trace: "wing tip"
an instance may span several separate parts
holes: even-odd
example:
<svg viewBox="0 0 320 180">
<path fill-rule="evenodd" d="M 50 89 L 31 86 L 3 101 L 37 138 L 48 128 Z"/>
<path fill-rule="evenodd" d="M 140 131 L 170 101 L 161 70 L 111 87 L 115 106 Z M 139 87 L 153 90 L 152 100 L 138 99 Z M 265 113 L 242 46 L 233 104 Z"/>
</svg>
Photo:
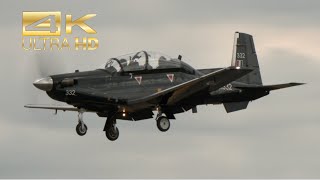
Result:
<svg viewBox="0 0 320 180">
<path fill-rule="evenodd" d="M 26 104 L 25 106 L 24 104 L 24 108 L 31 108 L 31 105 L 30 104 Z"/>
</svg>

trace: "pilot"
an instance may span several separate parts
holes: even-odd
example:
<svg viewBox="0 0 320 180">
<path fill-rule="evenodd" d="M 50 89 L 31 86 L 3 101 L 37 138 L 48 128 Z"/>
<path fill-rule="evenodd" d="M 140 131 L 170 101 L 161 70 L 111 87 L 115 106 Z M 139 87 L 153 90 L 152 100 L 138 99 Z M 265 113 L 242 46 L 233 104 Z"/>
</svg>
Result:
<svg viewBox="0 0 320 180">
<path fill-rule="evenodd" d="M 161 68 L 159 69 L 164 68 L 168 65 L 168 63 L 167 59 L 163 56 L 162 55 L 159 59 L 159 66 L 156 68 Z"/>
<path fill-rule="evenodd" d="M 134 60 L 130 61 L 128 66 L 133 67 L 139 67 L 139 62 L 135 61 L 137 60 Z"/>
<path fill-rule="evenodd" d="M 111 65 L 113 64 L 107 63 L 105 67 L 105 69 L 112 73 L 117 72 L 116 68 Z"/>
<path fill-rule="evenodd" d="M 125 59 L 120 59 L 119 61 L 123 68 L 127 66 L 127 60 Z"/>
</svg>

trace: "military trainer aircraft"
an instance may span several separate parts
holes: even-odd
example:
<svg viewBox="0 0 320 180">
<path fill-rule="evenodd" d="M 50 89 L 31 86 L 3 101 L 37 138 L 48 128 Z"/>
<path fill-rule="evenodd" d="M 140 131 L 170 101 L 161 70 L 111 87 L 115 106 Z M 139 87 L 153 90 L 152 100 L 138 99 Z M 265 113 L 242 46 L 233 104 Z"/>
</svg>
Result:
<svg viewBox="0 0 320 180">
<path fill-rule="evenodd" d="M 175 59 L 159 53 L 143 51 L 110 59 L 103 68 L 84 72 L 80 72 L 77 70 L 73 73 L 54 75 L 37 80 L 33 83 L 35 87 L 46 92 L 48 96 L 55 100 L 65 102 L 69 106 L 37 105 L 25 105 L 26 108 L 34 108 L 70 111 L 74 111 L 78 112 L 78 124 L 76 127 L 77 134 L 81 136 L 85 135 L 87 131 L 87 127 L 83 120 L 83 112 L 90 112 L 96 113 L 100 117 L 106 117 L 106 122 L 103 129 L 108 139 L 112 141 L 116 140 L 119 136 L 119 131 L 116 125 L 116 120 L 125 120 L 136 121 L 153 118 L 154 112 L 158 113 L 155 117 L 157 126 L 159 130 L 165 132 L 170 128 L 170 119 L 175 119 L 175 114 L 185 112 L 189 110 L 196 114 L 198 105 L 215 104 L 223 104 L 228 113 L 240 110 L 246 109 L 249 102 L 268 95 L 270 91 L 304 84 L 302 83 L 292 83 L 272 85 L 263 85 L 262 81 L 256 52 L 252 36 L 248 34 L 236 32 L 235 34 L 233 52 L 231 66 L 224 68 L 195 69 L 183 61 L 180 55 Z"/>
</svg>

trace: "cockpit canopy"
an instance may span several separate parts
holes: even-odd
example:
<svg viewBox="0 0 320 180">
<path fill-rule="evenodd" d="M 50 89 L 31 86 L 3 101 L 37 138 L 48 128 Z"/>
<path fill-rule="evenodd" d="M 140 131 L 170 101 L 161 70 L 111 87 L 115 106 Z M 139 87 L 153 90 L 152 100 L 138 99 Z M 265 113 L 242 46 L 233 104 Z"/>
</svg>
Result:
<svg viewBox="0 0 320 180">
<path fill-rule="evenodd" d="M 188 73 L 194 74 L 195 70 L 190 66 L 179 59 L 177 58 L 172 58 L 168 56 L 161 53 L 149 51 L 141 51 L 139 52 L 125 55 L 114 58 L 109 59 L 104 68 L 110 72 L 126 72 L 141 71 L 146 70 L 144 71 L 159 69 L 181 69 L 187 72 Z"/>
</svg>

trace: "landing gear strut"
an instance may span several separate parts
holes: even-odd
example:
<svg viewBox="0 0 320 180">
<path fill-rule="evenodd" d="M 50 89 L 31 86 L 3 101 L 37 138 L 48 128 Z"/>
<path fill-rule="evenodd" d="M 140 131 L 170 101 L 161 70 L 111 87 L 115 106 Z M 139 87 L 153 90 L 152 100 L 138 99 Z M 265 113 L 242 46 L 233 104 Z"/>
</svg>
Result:
<svg viewBox="0 0 320 180">
<path fill-rule="evenodd" d="M 87 127 L 84 123 L 83 120 L 83 114 L 85 110 L 81 109 L 80 110 L 78 116 L 78 125 L 76 127 L 76 131 L 79 136 L 84 136 L 86 133 L 88 128 Z"/>
<path fill-rule="evenodd" d="M 119 131 L 117 127 L 116 126 L 116 114 L 112 114 L 114 115 L 109 115 L 107 118 L 106 123 L 104 129 L 106 136 L 110 141 L 114 141 L 118 139 L 119 135 Z"/>
<path fill-rule="evenodd" d="M 158 129 L 163 132 L 167 132 L 165 131 L 169 130 L 170 126 L 170 122 L 168 118 L 166 116 L 162 116 L 162 112 L 160 110 L 156 118 L 157 124 Z"/>
</svg>

